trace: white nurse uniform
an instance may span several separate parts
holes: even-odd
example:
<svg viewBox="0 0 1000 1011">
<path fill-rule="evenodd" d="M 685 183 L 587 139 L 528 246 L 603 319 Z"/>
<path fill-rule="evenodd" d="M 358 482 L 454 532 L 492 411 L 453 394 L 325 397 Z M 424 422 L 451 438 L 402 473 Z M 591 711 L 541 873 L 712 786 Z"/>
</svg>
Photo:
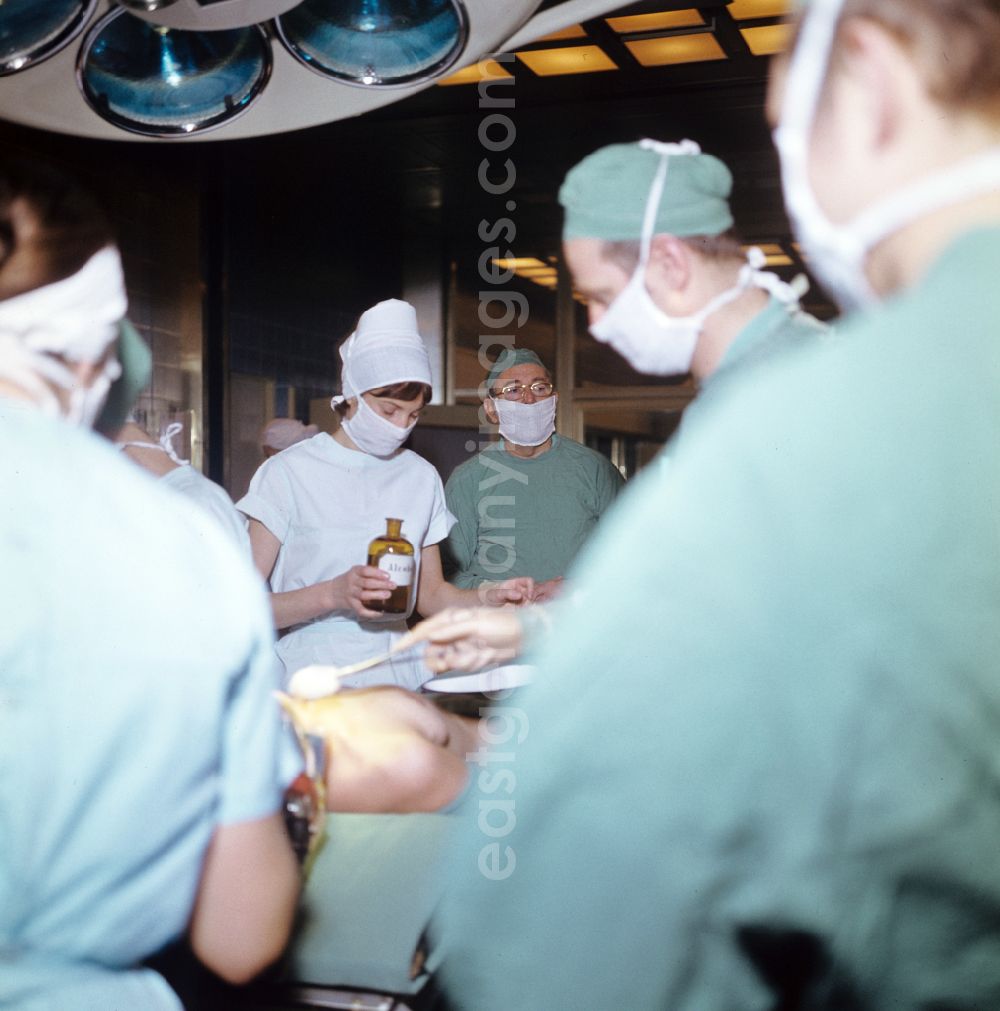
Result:
<svg viewBox="0 0 1000 1011">
<path fill-rule="evenodd" d="M 403 519 L 402 534 L 414 545 L 419 580 L 421 549 L 444 540 L 455 520 L 446 507 L 441 479 L 433 466 L 412 451 L 402 450 L 385 459 L 345 447 L 324 432 L 278 453 L 259 468 L 237 508 L 250 518 L 258 520 L 281 542 L 269 586 L 276 593 L 304 588 L 336 577 L 356 565 L 366 564 L 368 543 L 385 531 L 387 517 Z M 337 611 L 291 628 L 279 640 L 276 648 L 287 678 L 301 667 L 317 663 L 347 665 L 386 650 L 407 627 L 403 616 L 363 622 L 351 611 Z M 395 684 L 416 688 L 429 676 L 417 657 L 408 653 L 346 680 L 345 685 Z"/>
</svg>

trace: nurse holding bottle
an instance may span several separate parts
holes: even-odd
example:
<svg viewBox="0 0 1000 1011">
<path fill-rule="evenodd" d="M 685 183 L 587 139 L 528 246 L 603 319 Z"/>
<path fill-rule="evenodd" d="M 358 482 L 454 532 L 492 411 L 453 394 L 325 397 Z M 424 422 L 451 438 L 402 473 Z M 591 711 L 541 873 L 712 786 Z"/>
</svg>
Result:
<svg viewBox="0 0 1000 1011">
<path fill-rule="evenodd" d="M 443 580 L 439 547 L 456 520 L 446 508 L 442 481 L 432 465 L 410 450 L 402 448 L 432 393 L 430 364 L 412 305 L 392 298 L 374 306 L 361 315 L 356 330 L 341 346 L 343 394 L 331 402 L 343 419 L 335 434 L 318 433 L 264 462 L 237 506 L 247 516 L 255 566 L 269 583 L 276 628 L 283 632 L 276 647 L 288 678 L 300 668 L 314 664 L 348 665 L 387 651 L 406 630 L 406 619 L 414 609 L 426 617 L 450 606 L 521 604 L 532 599 L 533 580 L 521 578 L 471 590 L 461 590 Z M 382 613 L 396 585 L 383 569 L 366 564 L 370 542 L 385 535 L 388 518 L 401 520 L 401 535 L 413 546 L 413 588 L 405 613 Z M 346 687 L 390 683 L 416 689 L 429 676 L 417 656 L 403 652 L 383 663 L 343 681 Z"/>
</svg>

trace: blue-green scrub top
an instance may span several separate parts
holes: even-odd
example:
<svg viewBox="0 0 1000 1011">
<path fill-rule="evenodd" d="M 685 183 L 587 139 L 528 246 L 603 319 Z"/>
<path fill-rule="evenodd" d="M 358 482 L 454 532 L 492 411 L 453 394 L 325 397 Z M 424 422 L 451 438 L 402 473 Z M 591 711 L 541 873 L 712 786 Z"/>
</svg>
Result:
<svg viewBox="0 0 1000 1011">
<path fill-rule="evenodd" d="M 1000 1008 L 1000 311 L 1000 230 L 982 230 L 956 241 L 915 288 L 839 328 L 837 339 L 770 363 L 701 409 L 665 468 L 617 507 L 574 575 L 586 603 L 556 602 L 556 630 L 537 656 L 537 681 L 503 705 L 519 712 L 472 780 L 448 863 L 451 888 L 437 924 L 445 949 L 445 983 L 457 1007 L 470 1011 L 766 1009 L 799 990 L 795 1006 Z M 652 531 L 636 551 L 634 531 Z"/>
<path fill-rule="evenodd" d="M 647 477 L 647 473 L 669 465 L 674 446 L 702 409 L 717 396 L 722 395 L 731 380 L 742 381 L 750 369 L 764 365 L 778 357 L 812 347 L 816 342 L 830 339 L 832 328 L 797 308 L 770 296 L 763 310 L 755 315 L 733 339 L 714 371 L 702 381 L 697 397 L 685 409 L 679 429 L 671 441 L 660 452 L 652 463 L 632 483 L 634 488 Z"/>
<path fill-rule="evenodd" d="M 799 349 L 811 347 L 813 343 L 829 334 L 829 327 L 803 311 L 770 296 L 763 310 L 753 317 L 730 344 L 714 372 L 702 385 L 703 390 L 734 375 L 741 375 L 746 368 L 772 360 L 775 356 Z"/>
<path fill-rule="evenodd" d="M 444 488 L 448 509 L 458 519 L 443 546 L 447 577 L 458 587 L 477 587 L 484 582 L 526 576 L 542 581 L 564 576 L 575 556 L 623 486 L 621 474 L 606 457 L 573 440 L 554 434 L 551 448 L 537 457 L 525 460 L 506 451 L 502 438 L 456 468 Z"/>
<path fill-rule="evenodd" d="M 0 399 L 0 559 L 0 1005 L 21 1010 L 84 1008 L 149 1011 L 180 1006 L 161 977 L 133 967 L 184 931 L 190 916 L 206 847 L 216 826 L 266 817 L 279 809 L 283 788 L 295 771 L 295 757 L 271 693 L 277 682 L 267 598 L 250 562 L 201 508 L 168 491 L 97 436 Z"/>
</svg>

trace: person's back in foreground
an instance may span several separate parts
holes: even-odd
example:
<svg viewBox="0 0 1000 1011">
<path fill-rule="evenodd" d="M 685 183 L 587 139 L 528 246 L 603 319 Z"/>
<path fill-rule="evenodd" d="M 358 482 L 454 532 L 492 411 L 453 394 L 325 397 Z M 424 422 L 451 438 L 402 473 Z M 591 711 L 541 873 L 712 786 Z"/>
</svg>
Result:
<svg viewBox="0 0 1000 1011">
<path fill-rule="evenodd" d="M 686 433 L 669 468 L 621 508 L 581 567 L 580 584 L 593 594 L 588 614 L 559 613 L 552 640 L 536 659 L 544 673 L 521 700 L 517 728 L 483 765 L 465 801 L 469 824 L 453 851 L 456 884 L 440 918 L 448 990 L 458 1007 L 484 1011 L 547 1008 L 990 1008 L 1000 1006 L 1000 760 L 1000 529 L 997 525 L 1000 361 L 995 325 L 1000 315 L 1000 173 L 997 169 L 1000 13 L 994 0 L 944 4 L 936 0 L 856 0 L 842 16 L 833 68 L 807 149 L 820 206 L 843 239 L 855 215 L 916 180 L 963 163 L 962 176 L 946 178 L 940 202 L 905 196 L 906 214 L 871 232 L 865 279 L 886 302 L 846 321 L 837 342 L 782 362 L 708 406 Z M 822 22 L 811 20 L 782 119 L 783 165 L 791 212 L 814 268 L 827 267 L 793 151 L 814 119 L 800 71 L 824 66 Z M 867 286 L 841 255 L 824 277 L 846 302 Z M 663 534 L 645 545 L 640 572 L 621 565 L 627 537 L 655 526 Z M 814 0 L 813 16 L 841 7 Z M 935 37 L 953 58 L 939 61 Z"/>
<path fill-rule="evenodd" d="M 44 165 L 5 165 L 0 176 L 0 210 L 6 239 L 0 254 L 0 414 L 4 442 L 0 542 L 4 564 L 4 629 L 0 639 L 0 745 L 5 756 L 0 799 L 0 1003 L 20 1008 L 85 1006 L 178 1007 L 176 998 L 157 975 L 130 967 L 190 927 L 193 948 L 208 965 L 230 980 L 245 979 L 277 957 L 288 933 L 298 891 L 296 865 L 280 820 L 279 721 L 274 711 L 266 603 L 252 570 L 208 520 L 186 511 L 88 430 L 120 370 L 115 348 L 126 301 L 120 259 L 103 219 L 88 197 Z M 256 859 L 270 867 L 258 883 L 251 867 Z"/>
<path fill-rule="evenodd" d="M 301 876 L 284 824 L 281 795 L 302 764 L 279 719 L 269 613 L 263 588 L 251 565 L 210 517 L 144 475 L 89 429 L 117 377 L 126 388 L 141 388 L 143 381 L 122 374 L 118 336 L 126 307 L 121 261 L 98 209 L 70 183 L 41 164 L 0 167 L 0 483 L 0 556 L 3 560 L 0 644 L 0 1006 L 21 1011 L 80 1008 L 150 1011 L 181 1007 L 165 980 L 139 963 L 186 932 L 196 956 L 228 982 L 244 983 L 279 957 L 291 930 Z M 340 747 L 326 777 L 327 804 L 335 810 L 430 810 L 450 800 L 466 774 L 440 713 L 411 695 L 357 693 L 338 704 L 348 717 L 350 747 Z M 321 730 L 332 740 L 340 730 L 334 710 Z M 109 432 L 125 419 L 105 418 Z"/>
</svg>

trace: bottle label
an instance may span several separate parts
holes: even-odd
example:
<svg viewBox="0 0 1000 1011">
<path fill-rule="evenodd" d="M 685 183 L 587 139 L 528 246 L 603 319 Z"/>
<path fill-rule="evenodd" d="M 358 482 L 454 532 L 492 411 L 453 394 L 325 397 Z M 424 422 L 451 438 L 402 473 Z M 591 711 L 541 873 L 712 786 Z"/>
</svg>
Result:
<svg viewBox="0 0 1000 1011">
<path fill-rule="evenodd" d="M 386 572 L 397 586 L 410 586 L 413 581 L 415 566 L 414 556 L 391 554 L 384 554 L 379 558 L 377 567 L 381 570 Z"/>
</svg>

